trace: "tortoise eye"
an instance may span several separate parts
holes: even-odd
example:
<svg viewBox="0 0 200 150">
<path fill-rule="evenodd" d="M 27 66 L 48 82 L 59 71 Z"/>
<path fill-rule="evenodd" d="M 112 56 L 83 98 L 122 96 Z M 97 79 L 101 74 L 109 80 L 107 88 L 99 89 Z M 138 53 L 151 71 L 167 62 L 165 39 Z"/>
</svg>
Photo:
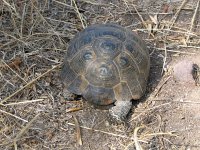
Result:
<svg viewBox="0 0 200 150">
<path fill-rule="evenodd" d="M 93 59 L 93 55 L 92 52 L 85 52 L 83 56 L 84 60 L 87 60 L 85 61 Z"/>
<path fill-rule="evenodd" d="M 120 57 L 120 66 L 123 67 L 127 67 L 129 64 L 129 62 L 127 58 L 125 57 Z"/>
</svg>

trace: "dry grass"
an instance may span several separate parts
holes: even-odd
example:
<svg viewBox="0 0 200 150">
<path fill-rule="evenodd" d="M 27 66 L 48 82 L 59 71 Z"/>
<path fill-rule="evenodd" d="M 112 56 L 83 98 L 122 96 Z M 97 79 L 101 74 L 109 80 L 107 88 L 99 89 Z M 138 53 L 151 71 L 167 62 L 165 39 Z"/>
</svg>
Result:
<svg viewBox="0 0 200 150">
<path fill-rule="evenodd" d="M 167 138 L 174 135 L 170 132 L 162 132 L 161 126 L 158 127 L 154 124 L 148 124 L 146 119 L 155 115 L 160 106 L 149 108 L 134 118 L 132 118 L 136 123 L 134 128 L 125 132 L 117 131 L 118 127 L 113 126 L 108 129 L 95 129 L 95 124 L 89 127 L 79 124 L 76 117 L 72 118 L 73 110 L 78 111 L 76 115 L 82 115 L 80 102 L 67 102 L 62 99 L 61 93 L 62 89 L 59 77 L 59 68 L 67 49 L 69 40 L 79 31 L 91 24 L 99 23 L 114 22 L 118 23 L 137 32 L 142 36 L 147 43 L 152 58 L 156 58 L 162 71 L 155 70 L 158 77 L 167 70 L 167 65 L 171 57 L 183 54 L 191 55 L 196 53 L 200 47 L 199 24 L 198 25 L 199 13 L 199 0 L 190 2 L 184 0 L 176 5 L 162 1 L 158 1 L 155 5 L 146 2 L 125 0 L 117 1 L 113 1 L 73 0 L 45 0 L 41 1 L 37 0 L 32 0 L 28 1 L 24 0 L 1 0 L 0 5 L 0 105 L 0 149 L 74 149 L 82 145 L 82 149 L 92 149 L 96 146 L 95 139 L 89 136 L 91 142 L 89 144 L 85 141 L 89 138 L 80 133 L 82 129 L 86 130 L 86 135 L 90 132 L 94 132 L 106 140 L 99 141 L 99 145 L 103 144 L 112 149 L 130 149 L 134 147 L 139 150 L 143 147 L 163 149 L 168 148 L 162 140 L 165 139 L 172 145 Z M 78 132 L 77 139 L 79 140 L 77 145 L 73 137 Z M 154 100 L 148 100 L 143 104 L 147 106 Z M 135 126 L 149 126 L 141 129 Z M 153 78 L 149 86 L 155 83 Z M 107 145 L 111 139 L 113 145 Z M 75 126 L 76 130 L 72 127 Z M 88 119 L 88 122 L 92 121 Z"/>
</svg>

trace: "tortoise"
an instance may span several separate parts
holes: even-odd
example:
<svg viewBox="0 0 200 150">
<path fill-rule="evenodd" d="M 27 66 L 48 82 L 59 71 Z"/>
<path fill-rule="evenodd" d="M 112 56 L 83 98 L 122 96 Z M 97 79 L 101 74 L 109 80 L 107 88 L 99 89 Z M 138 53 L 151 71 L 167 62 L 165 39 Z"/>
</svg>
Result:
<svg viewBox="0 0 200 150">
<path fill-rule="evenodd" d="M 70 100 L 73 94 L 80 95 L 85 99 L 95 105 L 104 106 L 115 104 L 109 110 L 109 112 L 116 120 L 124 120 L 132 107 L 132 99 L 136 100 L 141 98 L 145 93 L 150 67 L 150 59 L 148 50 L 143 40 L 138 35 L 127 29 L 126 29 L 119 25 L 111 23 L 99 24 L 89 26 L 79 33 L 70 41 L 61 70 L 61 80 L 63 83 L 63 94 L 65 98 Z"/>
</svg>

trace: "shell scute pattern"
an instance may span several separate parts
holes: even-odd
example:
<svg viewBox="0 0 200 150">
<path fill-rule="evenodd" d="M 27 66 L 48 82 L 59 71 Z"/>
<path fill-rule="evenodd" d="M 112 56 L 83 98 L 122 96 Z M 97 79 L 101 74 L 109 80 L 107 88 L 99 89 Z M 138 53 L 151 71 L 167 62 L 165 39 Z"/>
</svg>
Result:
<svg viewBox="0 0 200 150">
<path fill-rule="evenodd" d="M 116 101 L 113 90 L 114 89 L 102 87 L 98 87 L 91 85 L 89 85 L 83 94 L 84 98 L 88 100 L 90 102 L 96 105 L 106 105 L 104 104 L 108 105 L 114 103 Z M 101 100 L 104 99 L 104 101 Z"/>
<path fill-rule="evenodd" d="M 64 61 L 61 72 L 61 78 L 64 84 L 64 88 L 70 92 L 76 94 L 81 95 L 88 101 L 97 105 L 107 105 L 115 103 L 115 106 L 110 111 L 112 115 L 118 118 L 124 118 L 131 106 L 130 99 L 138 99 L 145 93 L 147 81 L 149 75 L 150 61 L 149 54 L 144 42 L 134 33 L 116 24 L 102 24 L 100 25 L 94 25 L 89 27 L 78 33 L 70 43 Z"/>
<path fill-rule="evenodd" d="M 68 90 L 72 93 L 76 93 L 77 95 L 81 95 L 86 89 L 88 87 L 88 83 L 86 79 L 82 76 L 80 76 L 76 77 L 76 78 L 69 86 Z"/>
<path fill-rule="evenodd" d="M 71 68 L 68 61 L 65 60 L 64 64 L 66 65 L 63 65 L 61 74 L 61 78 L 64 85 L 69 86 L 67 85 L 71 84 L 72 81 L 76 78 L 76 74 L 72 68 L 71 70 Z"/>
<path fill-rule="evenodd" d="M 94 41 L 93 48 L 97 56 L 101 56 L 105 59 L 112 59 L 117 56 L 121 52 L 122 48 L 122 42 L 114 38 L 114 39 L 109 37 L 105 37 L 103 38 L 98 38 Z"/>
</svg>

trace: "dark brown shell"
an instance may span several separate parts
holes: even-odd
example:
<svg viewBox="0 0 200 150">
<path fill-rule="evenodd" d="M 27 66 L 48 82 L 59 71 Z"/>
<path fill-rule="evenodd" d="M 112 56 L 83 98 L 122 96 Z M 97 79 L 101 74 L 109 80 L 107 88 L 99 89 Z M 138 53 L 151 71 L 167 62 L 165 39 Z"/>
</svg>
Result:
<svg viewBox="0 0 200 150">
<path fill-rule="evenodd" d="M 95 104 L 102 105 L 107 105 L 119 100 L 139 99 L 145 92 L 150 65 L 149 54 L 144 42 L 135 34 L 133 32 L 115 24 L 102 24 L 98 25 L 95 25 L 88 27 L 81 32 L 77 34 L 71 42 L 70 42 L 68 50 L 66 54 L 62 68 L 61 74 L 61 78 L 65 87 L 69 91 L 73 93 L 78 95 L 82 95 L 85 99 Z"/>
</svg>

